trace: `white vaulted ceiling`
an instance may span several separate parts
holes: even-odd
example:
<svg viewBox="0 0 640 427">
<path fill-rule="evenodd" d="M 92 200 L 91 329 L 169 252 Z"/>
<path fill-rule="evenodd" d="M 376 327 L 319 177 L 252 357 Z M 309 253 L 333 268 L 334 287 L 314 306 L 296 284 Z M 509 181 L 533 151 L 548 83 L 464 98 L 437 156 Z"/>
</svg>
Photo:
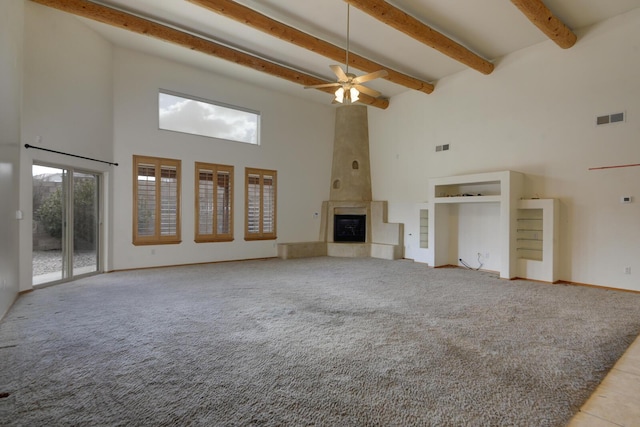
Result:
<svg viewBox="0 0 640 427">
<path fill-rule="evenodd" d="M 388 0 L 387 2 L 452 39 L 498 67 L 500 58 L 508 54 L 549 39 L 509 0 Z M 97 3 L 144 17 L 227 45 L 271 61 L 329 81 L 335 81 L 335 76 L 328 67 L 336 61 L 282 40 L 185 0 L 103 0 Z M 437 91 L 437 81 L 446 76 L 467 69 L 465 65 L 381 22 L 356 7 L 351 5 L 350 20 L 350 51 L 408 75 L 434 84 Z M 150 53 L 259 85 L 330 104 L 331 95 L 315 90 L 303 90 L 300 85 L 174 44 L 83 18 L 79 18 L 115 44 Z M 347 4 L 342 0 L 235 0 L 237 2 L 271 18 L 343 48 L 346 44 L 346 20 Z M 580 30 L 617 15 L 640 7 L 640 0 L 544 0 L 545 6 L 571 30 Z M 367 84 L 389 98 L 410 89 L 401 85 L 379 79 Z M 358 75 L 367 71 L 355 70 Z"/>
</svg>

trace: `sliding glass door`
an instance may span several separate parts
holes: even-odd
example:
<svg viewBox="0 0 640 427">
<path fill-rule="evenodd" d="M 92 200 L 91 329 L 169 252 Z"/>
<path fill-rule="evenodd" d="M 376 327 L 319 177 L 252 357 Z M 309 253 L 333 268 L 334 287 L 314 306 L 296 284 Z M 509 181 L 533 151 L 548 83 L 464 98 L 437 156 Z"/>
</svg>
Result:
<svg viewBox="0 0 640 427">
<path fill-rule="evenodd" d="M 40 165 L 34 165 L 32 170 L 33 180 L 33 284 L 38 285 L 67 280 L 80 275 L 99 272 L 99 218 L 100 174 L 78 170 Z"/>
</svg>

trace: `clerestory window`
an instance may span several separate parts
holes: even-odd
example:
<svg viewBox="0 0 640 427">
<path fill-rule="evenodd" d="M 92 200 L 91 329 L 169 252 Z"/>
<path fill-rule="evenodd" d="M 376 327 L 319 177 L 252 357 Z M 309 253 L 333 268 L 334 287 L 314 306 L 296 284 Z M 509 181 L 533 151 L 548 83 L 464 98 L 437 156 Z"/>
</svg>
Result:
<svg viewBox="0 0 640 427">
<path fill-rule="evenodd" d="M 185 133 L 251 144 L 259 146 L 260 113 L 255 111 L 234 106 L 221 104 L 206 100 L 168 92 L 159 91 L 159 129 Z"/>
</svg>

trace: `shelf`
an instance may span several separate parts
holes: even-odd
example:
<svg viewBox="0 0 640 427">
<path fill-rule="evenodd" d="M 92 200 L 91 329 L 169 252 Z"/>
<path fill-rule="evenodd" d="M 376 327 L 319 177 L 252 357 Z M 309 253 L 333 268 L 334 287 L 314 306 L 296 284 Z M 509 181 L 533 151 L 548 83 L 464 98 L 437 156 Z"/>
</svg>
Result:
<svg viewBox="0 0 640 427">
<path fill-rule="evenodd" d="M 539 207 L 529 206 L 525 208 L 522 207 L 522 201 L 520 201 L 518 215 L 516 219 L 517 223 L 520 228 L 516 228 L 518 235 L 516 236 L 518 259 L 526 261 L 534 261 L 538 262 L 543 260 L 544 256 L 544 231 L 545 225 L 543 219 L 543 209 Z"/>
<path fill-rule="evenodd" d="M 477 176 L 457 177 L 452 177 L 441 179 L 434 185 L 434 196 L 441 198 L 466 197 L 483 197 L 476 194 L 480 194 L 486 196 L 501 196 L 502 184 L 501 179 L 487 179 L 488 175 L 483 176 L 475 175 Z M 455 195 L 471 194 L 475 196 L 457 196 Z"/>
<path fill-rule="evenodd" d="M 501 195 L 492 195 L 490 196 L 467 196 L 445 197 L 437 197 L 434 199 L 434 203 L 439 204 L 445 204 L 468 203 L 490 203 L 501 202 Z"/>
</svg>

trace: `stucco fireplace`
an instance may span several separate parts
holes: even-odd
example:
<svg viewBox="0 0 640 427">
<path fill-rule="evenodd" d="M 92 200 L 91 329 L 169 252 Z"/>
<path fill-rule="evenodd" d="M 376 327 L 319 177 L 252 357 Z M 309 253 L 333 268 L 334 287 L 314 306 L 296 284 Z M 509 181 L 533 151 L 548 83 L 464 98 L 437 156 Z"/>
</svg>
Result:
<svg viewBox="0 0 640 427">
<path fill-rule="evenodd" d="M 330 200 L 323 202 L 319 242 L 284 243 L 278 245 L 278 255 L 282 258 L 294 258 L 310 256 L 372 257 L 388 259 L 397 259 L 403 257 L 403 224 L 387 223 L 387 201 L 372 201 L 367 107 L 362 105 L 344 105 L 336 108 L 336 116 L 330 194 Z M 345 241 L 345 230 L 336 230 L 336 218 L 348 219 L 352 220 L 358 217 L 360 235 L 357 240 Z M 346 221 L 347 228 L 355 226 L 353 221 Z"/>
</svg>

